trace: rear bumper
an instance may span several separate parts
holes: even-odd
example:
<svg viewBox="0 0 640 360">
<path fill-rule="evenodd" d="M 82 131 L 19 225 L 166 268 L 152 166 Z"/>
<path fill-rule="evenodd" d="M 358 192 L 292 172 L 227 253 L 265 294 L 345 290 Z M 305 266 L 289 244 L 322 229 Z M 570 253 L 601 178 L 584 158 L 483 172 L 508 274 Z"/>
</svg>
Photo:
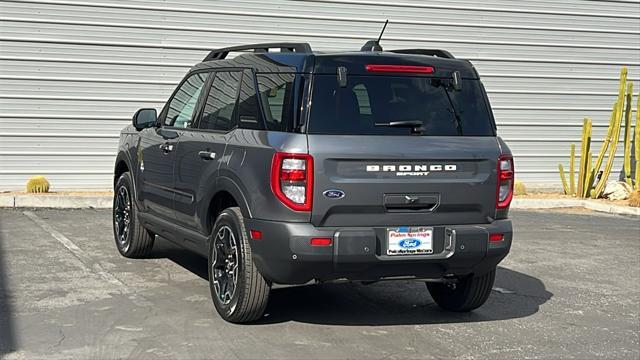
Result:
<svg viewBox="0 0 640 360">
<path fill-rule="evenodd" d="M 509 219 L 497 220 L 490 224 L 433 226 L 434 255 L 386 256 L 386 228 L 332 228 L 316 227 L 308 223 L 289 223 L 250 219 L 245 219 L 247 230 L 257 230 L 263 233 L 262 240 L 251 240 L 252 253 L 256 264 L 263 276 L 274 283 L 285 284 L 303 284 L 315 279 L 323 281 L 346 278 L 352 280 L 372 281 L 395 277 L 413 277 L 431 279 L 485 272 L 496 266 L 509 252 L 512 240 L 512 225 Z M 312 247 L 309 240 L 314 237 L 326 237 L 334 239 L 331 246 Z M 489 242 L 489 235 L 496 233 L 504 234 L 504 240 L 497 242 Z"/>
</svg>

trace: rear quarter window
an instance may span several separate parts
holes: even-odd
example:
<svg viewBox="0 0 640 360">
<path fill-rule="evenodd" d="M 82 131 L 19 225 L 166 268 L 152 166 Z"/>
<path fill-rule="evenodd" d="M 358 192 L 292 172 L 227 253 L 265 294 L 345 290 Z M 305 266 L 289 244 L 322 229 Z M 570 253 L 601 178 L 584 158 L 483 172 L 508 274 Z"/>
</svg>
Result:
<svg viewBox="0 0 640 360">
<path fill-rule="evenodd" d="M 294 86 L 295 74 L 287 73 L 279 73 L 275 74 L 257 74 L 258 92 L 263 108 L 264 120 L 267 130 L 282 131 L 288 131 L 292 128 L 294 112 Z"/>
</svg>

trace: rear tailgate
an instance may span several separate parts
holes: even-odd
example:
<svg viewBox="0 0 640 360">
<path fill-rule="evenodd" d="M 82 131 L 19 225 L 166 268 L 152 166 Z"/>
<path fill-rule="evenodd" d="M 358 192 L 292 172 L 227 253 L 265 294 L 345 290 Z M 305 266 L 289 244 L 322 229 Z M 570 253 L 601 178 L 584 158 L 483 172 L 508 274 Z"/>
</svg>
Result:
<svg viewBox="0 0 640 360">
<path fill-rule="evenodd" d="M 376 136 L 354 135 L 308 135 L 309 152 L 314 158 L 315 167 L 312 223 L 317 226 L 392 226 L 415 225 L 471 224 L 488 223 L 495 214 L 497 161 L 499 150 L 496 137 L 488 136 Z"/>
</svg>

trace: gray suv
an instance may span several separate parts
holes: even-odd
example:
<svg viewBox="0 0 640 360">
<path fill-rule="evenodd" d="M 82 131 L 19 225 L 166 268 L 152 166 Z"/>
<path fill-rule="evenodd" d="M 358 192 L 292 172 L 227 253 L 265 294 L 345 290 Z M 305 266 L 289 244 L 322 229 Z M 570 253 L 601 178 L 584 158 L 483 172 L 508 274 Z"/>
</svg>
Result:
<svg viewBox="0 0 640 360">
<path fill-rule="evenodd" d="M 425 282 L 434 302 L 448 311 L 470 311 L 484 304 L 491 291 L 498 263 L 509 253 L 513 228 L 507 214 L 513 193 L 514 165 L 509 148 L 499 137 L 486 93 L 472 64 L 443 50 L 411 49 L 384 51 L 377 44 L 352 52 L 318 53 L 305 43 L 274 43 L 216 49 L 187 73 L 158 116 L 155 109 L 140 109 L 121 134 L 114 175 L 113 225 L 117 249 L 125 257 L 143 257 L 151 251 L 156 234 L 208 258 L 210 288 L 215 308 L 227 322 L 253 322 L 263 316 L 272 285 L 348 280 L 368 283 L 385 280 L 412 279 Z M 227 54 L 241 52 L 231 60 Z"/>
</svg>

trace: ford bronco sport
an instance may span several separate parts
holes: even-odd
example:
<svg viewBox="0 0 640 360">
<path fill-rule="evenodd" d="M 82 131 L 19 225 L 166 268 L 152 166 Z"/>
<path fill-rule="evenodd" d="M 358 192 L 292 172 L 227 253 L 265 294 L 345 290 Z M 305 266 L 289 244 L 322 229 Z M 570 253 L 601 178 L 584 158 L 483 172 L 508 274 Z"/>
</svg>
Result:
<svg viewBox="0 0 640 360">
<path fill-rule="evenodd" d="M 449 311 L 470 311 L 484 304 L 491 291 L 498 263 L 509 253 L 513 228 L 508 217 L 514 179 L 514 165 L 509 148 L 496 134 L 496 126 L 486 93 L 472 64 L 443 50 L 411 49 L 384 51 L 376 44 L 355 52 L 317 53 L 307 43 L 275 43 L 216 49 L 187 73 L 158 116 L 155 109 L 141 109 L 133 116 L 133 123 L 121 132 L 114 176 L 113 226 L 117 248 L 124 257 L 140 257 L 150 253 L 156 234 L 208 258 L 209 284 L 215 308 L 227 322 L 251 322 L 263 316 L 272 284 L 301 284 L 339 280 L 370 282 L 411 278 L 425 283 L 435 303 Z M 234 51 L 243 53 L 231 59 L 227 56 Z"/>
</svg>

